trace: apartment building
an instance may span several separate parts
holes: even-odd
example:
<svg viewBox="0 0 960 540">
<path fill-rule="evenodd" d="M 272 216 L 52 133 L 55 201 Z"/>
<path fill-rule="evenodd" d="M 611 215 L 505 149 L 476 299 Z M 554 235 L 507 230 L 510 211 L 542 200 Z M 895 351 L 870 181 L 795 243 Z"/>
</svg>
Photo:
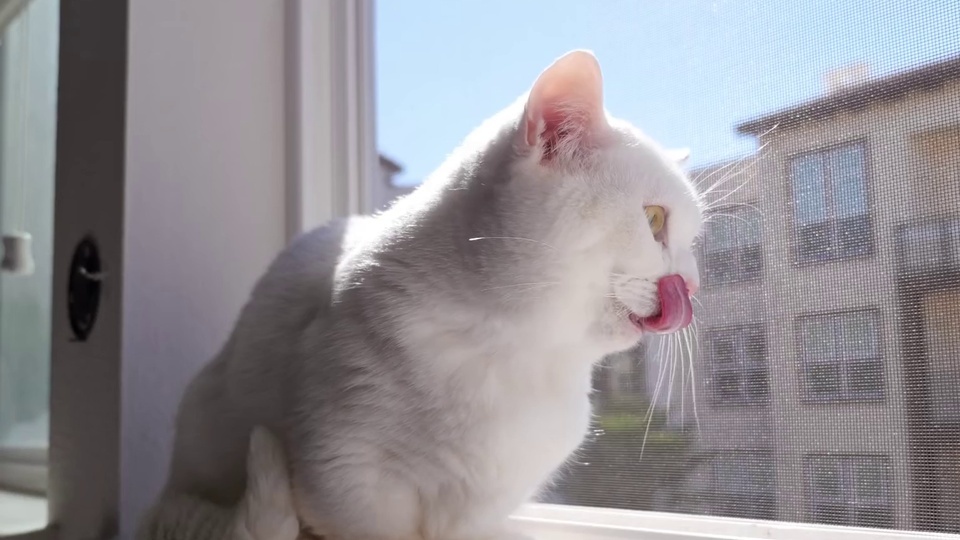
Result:
<svg viewBox="0 0 960 540">
<path fill-rule="evenodd" d="M 700 248 L 702 287 L 698 312 L 700 344 L 695 381 L 701 397 L 696 440 L 697 470 L 687 478 L 685 505 L 692 512 L 796 521 L 960 532 L 960 346 L 955 333 L 960 324 L 960 57 L 885 77 L 834 86 L 822 97 L 737 125 L 738 133 L 756 138 L 760 152 L 748 158 L 695 171 L 693 177 L 706 186 L 717 185 L 710 196 L 713 211 Z"/>
<path fill-rule="evenodd" d="M 403 169 L 401 165 L 392 159 L 381 154 L 379 154 L 377 176 L 370 184 L 370 192 L 369 197 L 371 206 L 371 210 L 381 210 L 385 208 L 395 199 L 412 191 L 416 186 L 401 186 L 396 183 L 396 177 Z"/>
</svg>

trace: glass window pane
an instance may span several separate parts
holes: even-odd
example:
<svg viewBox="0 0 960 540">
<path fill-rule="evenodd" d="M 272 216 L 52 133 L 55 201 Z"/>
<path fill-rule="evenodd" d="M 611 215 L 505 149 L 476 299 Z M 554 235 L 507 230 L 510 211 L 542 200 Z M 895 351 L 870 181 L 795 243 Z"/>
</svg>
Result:
<svg viewBox="0 0 960 540">
<path fill-rule="evenodd" d="M 836 318 L 831 317 L 808 317 L 803 320 L 801 329 L 802 333 L 803 355 L 807 361 L 825 361 L 839 359 L 840 353 L 838 347 L 839 329 Z"/>
<path fill-rule="evenodd" d="M 831 501 L 839 501 L 843 499 L 842 488 L 842 474 L 838 460 L 818 458 L 812 461 L 810 469 L 812 482 L 811 486 L 815 500 L 824 502 Z"/>
<path fill-rule="evenodd" d="M 752 209 L 748 209 L 738 213 L 737 228 L 737 232 L 738 246 L 741 248 L 760 244 L 762 232 L 762 224 L 760 212 Z"/>
<path fill-rule="evenodd" d="M 794 202 L 797 222 L 800 226 L 818 223 L 826 220 L 828 216 L 824 191 L 824 169 L 822 157 L 818 152 L 795 158 L 792 163 L 792 175 Z"/>
<path fill-rule="evenodd" d="M 855 312 L 844 315 L 842 319 L 842 339 L 844 357 L 848 359 L 870 357 L 874 357 L 879 355 L 877 344 L 877 319 L 874 312 Z"/>
<path fill-rule="evenodd" d="M 865 458 L 853 460 L 854 472 L 854 482 L 857 501 L 861 503 L 870 503 L 875 504 L 888 498 L 887 472 L 885 464 L 882 460 Z"/>
<path fill-rule="evenodd" d="M 737 243 L 737 223 L 736 218 L 725 214 L 712 215 L 709 220 L 706 229 L 706 248 L 708 253 L 727 250 L 736 247 Z"/>
<path fill-rule="evenodd" d="M 0 219 L 3 234 L 21 238 L 29 234 L 34 267 L 23 274 L 6 270 L 0 273 L 0 461 L 4 449 L 46 449 L 48 439 L 53 238 L 54 166 L 55 156 L 59 2 L 55 0 L 35 0 L 22 11 L 0 37 L 0 193 Z"/>
<path fill-rule="evenodd" d="M 856 145 L 845 146 L 830 152 L 830 168 L 831 180 L 833 189 L 835 216 L 839 218 L 843 218 L 865 214 L 868 209 L 863 148 L 860 144 Z"/>
</svg>

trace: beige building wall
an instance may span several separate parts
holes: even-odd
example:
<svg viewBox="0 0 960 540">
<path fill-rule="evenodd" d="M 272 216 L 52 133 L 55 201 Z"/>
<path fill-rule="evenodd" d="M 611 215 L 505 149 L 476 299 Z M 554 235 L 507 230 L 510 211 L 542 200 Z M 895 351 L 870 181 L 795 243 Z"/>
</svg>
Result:
<svg viewBox="0 0 960 540">
<path fill-rule="evenodd" d="M 957 194 L 960 189 L 960 82 L 950 82 L 937 89 L 913 92 L 898 100 L 878 102 L 856 111 L 843 112 L 824 120 L 813 120 L 767 133 L 758 141 L 761 149 L 755 157 L 726 168 L 730 173 L 739 168 L 740 174 L 726 180 L 727 172 L 713 170 L 697 171 L 692 175 L 708 186 L 723 178 L 728 182 L 706 198 L 711 205 L 724 196 L 723 205 L 755 205 L 764 214 L 762 237 L 763 269 L 760 281 L 705 287 L 698 296 L 701 303 L 697 318 L 700 328 L 757 322 L 766 328 L 766 354 L 769 368 L 770 404 L 754 406 L 726 406 L 702 399 L 699 404 L 701 450 L 771 450 L 775 461 L 778 520 L 803 520 L 804 496 L 803 473 L 804 457 L 814 454 L 881 454 L 889 459 L 897 529 L 914 527 L 904 376 L 901 345 L 901 318 L 895 270 L 901 267 L 900 230 L 905 224 L 932 217 L 958 216 Z M 788 164 L 791 156 L 853 141 L 863 141 L 866 146 L 868 208 L 873 220 L 875 247 L 873 255 L 803 266 L 796 264 L 793 196 Z M 797 320 L 801 315 L 863 308 L 878 309 L 885 384 L 884 400 L 873 402 L 812 403 L 804 400 Z M 707 363 L 698 361 L 697 385 L 700 395 L 710 394 Z"/>
</svg>

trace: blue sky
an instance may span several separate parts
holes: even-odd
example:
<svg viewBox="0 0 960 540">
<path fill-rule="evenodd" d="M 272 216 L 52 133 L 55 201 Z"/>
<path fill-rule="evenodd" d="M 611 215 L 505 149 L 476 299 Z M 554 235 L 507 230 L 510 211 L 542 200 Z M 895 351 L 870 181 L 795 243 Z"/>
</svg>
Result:
<svg viewBox="0 0 960 540">
<path fill-rule="evenodd" d="M 692 148 L 691 165 L 698 166 L 742 155 L 754 149 L 753 139 L 737 136 L 733 128 L 736 123 L 822 94 L 824 72 L 853 62 L 868 62 L 873 76 L 960 54 L 960 0 L 549 0 L 377 0 L 377 124 L 379 149 L 406 167 L 400 183 L 416 183 L 432 171 L 475 126 L 522 94 L 551 61 L 572 48 L 589 48 L 597 54 L 604 72 L 606 105 L 612 114 L 629 120 L 667 146 Z"/>
</svg>

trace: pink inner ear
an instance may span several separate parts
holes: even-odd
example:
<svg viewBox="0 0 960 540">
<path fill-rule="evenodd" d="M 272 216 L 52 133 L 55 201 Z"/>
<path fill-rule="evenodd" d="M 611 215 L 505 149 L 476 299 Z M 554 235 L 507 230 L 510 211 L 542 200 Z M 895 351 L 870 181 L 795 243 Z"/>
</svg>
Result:
<svg viewBox="0 0 960 540">
<path fill-rule="evenodd" d="M 526 109 L 525 139 L 528 145 L 533 146 L 540 142 L 543 146 L 545 159 L 553 158 L 564 145 L 580 143 L 593 129 L 605 121 L 602 97 L 602 76 L 599 64 L 591 53 L 584 51 L 573 51 L 557 60 L 540 75 L 530 92 Z"/>
</svg>

